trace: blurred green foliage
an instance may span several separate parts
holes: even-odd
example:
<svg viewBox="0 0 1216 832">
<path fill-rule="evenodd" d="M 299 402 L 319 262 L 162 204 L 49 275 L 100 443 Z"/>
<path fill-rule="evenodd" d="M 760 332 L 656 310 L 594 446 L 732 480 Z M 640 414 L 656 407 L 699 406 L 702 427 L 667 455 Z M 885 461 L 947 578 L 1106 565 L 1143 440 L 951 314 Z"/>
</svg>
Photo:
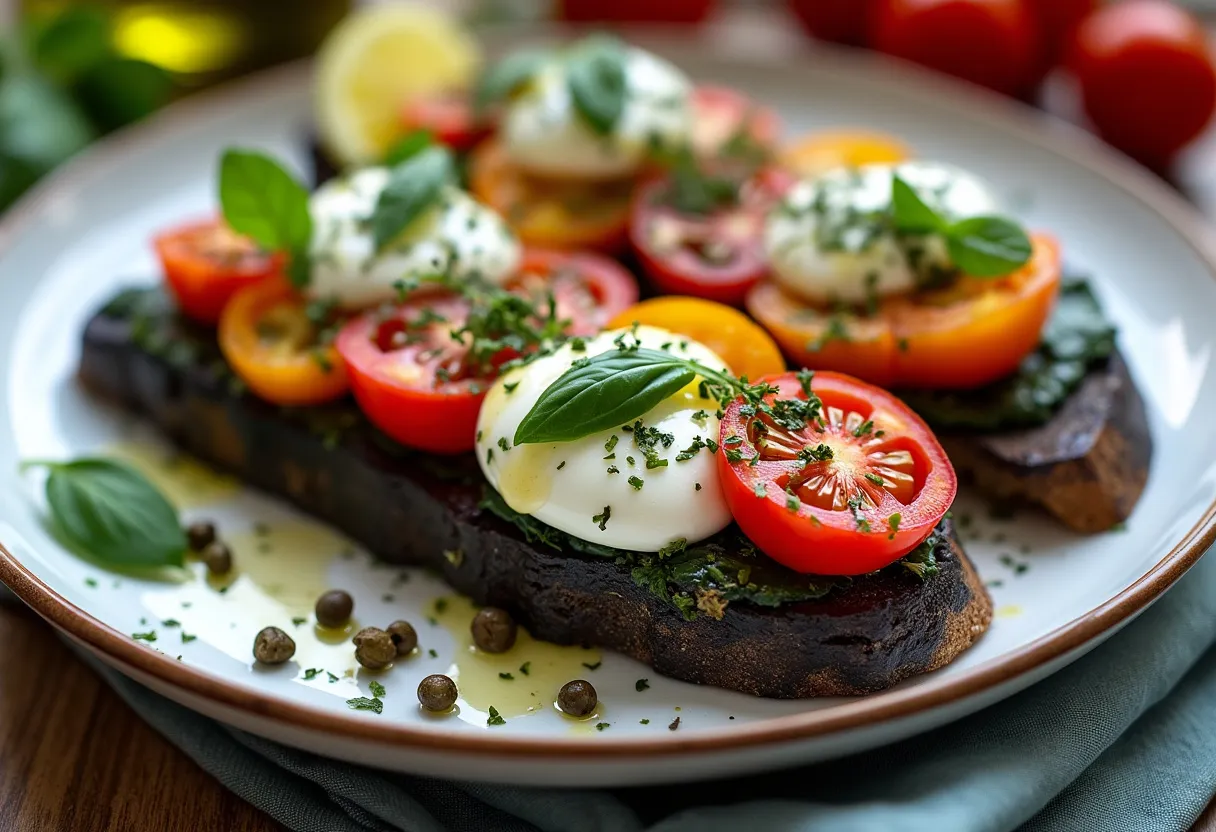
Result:
<svg viewBox="0 0 1216 832">
<path fill-rule="evenodd" d="M 36 180 L 99 136 L 143 117 L 165 104 L 175 92 L 174 78 L 159 66 L 122 56 L 113 47 L 111 18 L 101 7 L 83 4 L 68 7 L 53 16 L 26 19 L 0 42 L 0 211 L 6 208 Z"/>
</svg>

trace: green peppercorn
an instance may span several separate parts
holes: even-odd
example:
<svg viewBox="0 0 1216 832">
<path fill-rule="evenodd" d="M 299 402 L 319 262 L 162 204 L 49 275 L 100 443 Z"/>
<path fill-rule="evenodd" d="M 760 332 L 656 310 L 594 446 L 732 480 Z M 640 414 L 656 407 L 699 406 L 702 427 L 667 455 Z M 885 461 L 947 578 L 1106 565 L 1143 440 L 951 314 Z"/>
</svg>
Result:
<svg viewBox="0 0 1216 832">
<path fill-rule="evenodd" d="M 231 550 L 226 544 L 219 540 L 214 540 L 204 547 L 200 555 L 209 573 L 214 576 L 220 576 L 228 574 L 232 568 L 233 562 Z"/>
<path fill-rule="evenodd" d="M 417 633 L 411 624 L 403 620 L 398 620 L 390 624 L 387 631 L 395 646 L 398 656 L 404 657 L 414 650 L 418 642 Z"/>
<path fill-rule="evenodd" d="M 586 717 L 594 712 L 598 704 L 598 697 L 595 688 L 588 682 L 584 680 L 574 680 L 565 684 L 560 690 L 557 697 L 557 703 L 560 710 L 571 716 L 581 718 Z"/>
<path fill-rule="evenodd" d="M 349 621 L 353 612 L 354 600 L 345 590 L 331 590 L 322 594 L 318 599 L 315 605 L 315 615 L 317 623 L 324 627 L 333 628 L 339 628 L 345 626 Z"/>
<path fill-rule="evenodd" d="M 458 692 L 455 682 L 446 675 L 434 674 L 426 677 L 420 682 L 417 691 L 418 700 L 424 709 L 434 712 L 444 712 L 451 708 L 457 699 Z"/>
<path fill-rule="evenodd" d="M 187 527 L 186 532 L 189 547 L 192 552 L 200 553 L 211 543 L 216 540 L 216 531 L 214 523 L 207 521 L 197 521 L 192 523 Z"/>
<path fill-rule="evenodd" d="M 508 612 L 502 609 L 493 607 L 485 607 L 478 612 L 474 618 L 471 627 L 474 643 L 481 650 L 491 653 L 504 653 L 514 645 L 517 635 L 517 624 Z"/>
<path fill-rule="evenodd" d="M 397 649 L 388 633 L 378 628 L 370 627 L 362 629 L 354 636 L 353 642 L 356 646 L 355 656 L 357 660 L 363 667 L 374 670 L 383 668 L 393 661 L 397 654 Z"/>
<path fill-rule="evenodd" d="M 295 655 L 296 645 L 292 638 L 282 630 L 276 627 L 266 627 L 257 634 L 253 648 L 253 653 L 256 660 L 265 664 L 275 665 L 287 662 Z"/>
</svg>

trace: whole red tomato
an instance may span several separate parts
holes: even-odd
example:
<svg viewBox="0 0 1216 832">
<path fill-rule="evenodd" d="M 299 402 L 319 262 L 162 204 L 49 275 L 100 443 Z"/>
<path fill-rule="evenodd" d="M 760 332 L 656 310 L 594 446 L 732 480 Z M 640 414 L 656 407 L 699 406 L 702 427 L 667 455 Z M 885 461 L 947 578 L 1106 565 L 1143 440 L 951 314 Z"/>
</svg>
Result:
<svg viewBox="0 0 1216 832">
<path fill-rule="evenodd" d="M 716 5 L 716 0 L 558 0 L 558 19 L 573 22 L 662 23 L 701 23 L 711 15 Z"/>
<path fill-rule="evenodd" d="M 1202 132 L 1216 108 L 1216 71 L 1203 27 L 1193 16 L 1164 0 L 1133 0 L 1103 8 L 1084 20 L 1077 31 L 1069 61 L 1078 78 L 1084 111 L 1100 135 L 1109 143 L 1151 166 L 1162 166 L 1181 148 Z"/>
<path fill-rule="evenodd" d="M 867 21 L 871 0 L 789 0 L 789 7 L 808 34 L 823 40 L 857 46 L 864 44 L 866 35 Z"/>
<path fill-rule="evenodd" d="M 874 0 L 869 22 L 870 43 L 875 49 L 1008 94 L 1020 94 L 1033 80 L 1038 52 L 1038 34 L 1024 0 Z"/>
<path fill-rule="evenodd" d="M 1085 17 L 1098 7 L 1100 0 L 1024 0 L 1039 31 L 1043 75 L 1052 68 L 1066 55 L 1078 27 Z"/>
</svg>

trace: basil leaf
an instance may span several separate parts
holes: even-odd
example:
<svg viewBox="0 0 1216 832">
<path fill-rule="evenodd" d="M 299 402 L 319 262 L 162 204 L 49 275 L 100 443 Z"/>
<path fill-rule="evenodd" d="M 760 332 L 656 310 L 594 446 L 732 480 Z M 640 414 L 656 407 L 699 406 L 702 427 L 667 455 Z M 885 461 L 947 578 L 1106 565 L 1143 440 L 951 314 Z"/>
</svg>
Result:
<svg viewBox="0 0 1216 832">
<path fill-rule="evenodd" d="M 88 5 L 69 7 L 32 33 L 29 53 L 33 63 L 40 72 L 60 84 L 71 84 L 92 67 L 112 53 L 109 17 L 103 9 Z"/>
<path fill-rule="evenodd" d="M 376 250 L 381 250 L 401 233 L 405 228 L 438 200 L 444 187 L 455 180 L 455 168 L 451 153 L 445 148 L 436 146 L 425 149 L 393 168 L 388 182 L 378 199 L 370 220 Z"/>
<path fill-rule="evenodd" d="M 225 221 L 233 230 L 246 235 L 267 250 L 295 252 L 308 248 L 312 233 L 312 222 L 309 210 L 307 189 L 274 159 L 260 152 L 229 149 L 221 156 L 219 186 L 220 200 Z"/>
<path fill-rule="evenodd" d="M 898 175 L 894 175 L 892 183 L 892 207 L 894 223 L 897 230 L 909 233 L 927 233 L 943 229 L 946 225 L 945 220 L 935 210 L 922 200 L 916 190 Z"/>
<path fill-rule="evenodd" d="M 177 511 L 161 492 L 137 471 L 121 463 L 101 458 L 85 458 L 66 463 L 28 462 L 21 467 L 44 466 L 50 469 L 45 491 L 53 522 L 71 544 L 111 565 L 149 567 L 182 566 L 187 543 Z"/>
<path fill-rule="evenodd" d="M 964 219 L 950 225 L 946 231 L 947 248 L 952 262 L 965 274 L 976 277 L 997 277 L 1009 274 L 1029 261 L 1032 251 L 1031 242 L 1020 225 L 1003 217 L 991 216 L 980 216 Z"/>
<path fill-rule="evenodd" d="M 631 422 L 692 381 L 698 375 L 689 362 L 658 350 L 638 349 L 603 353 L 567 371 L 545 390 L 519 425 L 513 439 L 514 445 L 570 441 Z"/>
<path fill-rule="evenodd" d="M 590 38 L 577 47 L 568 60 L 567 69 L 567 82 L 575 108 L 594 131 L 602 135 L 612 133 L 624 110 L 626 97 L 625 49 L 616 39 L 605 37 Z"/>
<path fill-rule="evenodd" d="M 434 144 L 434 137 L 430 130 L 424 129 L 418 129 L 409 133 L 396 142 L 385 155 L 384 164 L 391 167 L 395 166 L 412 158 L 422 151 Z"/>
<path fill-rule="evenodd" d="M 473 99 L 474 113 L 480 115 L 493 104 L 509 99 L 520 91 L 532 78 L 541 66 L 550 56 L 550 51 L 539 49 L 522 49 L 512 53 L 495 64 L 480 77 L 474 91 Z"/>
</svg>

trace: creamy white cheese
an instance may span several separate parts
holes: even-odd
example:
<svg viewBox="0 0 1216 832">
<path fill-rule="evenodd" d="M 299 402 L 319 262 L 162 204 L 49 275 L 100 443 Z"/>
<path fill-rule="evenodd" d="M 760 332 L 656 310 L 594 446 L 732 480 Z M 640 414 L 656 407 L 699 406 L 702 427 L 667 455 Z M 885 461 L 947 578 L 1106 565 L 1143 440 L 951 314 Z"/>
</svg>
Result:
<svg viewBox="0 0 1216 832">
<path fill-rule="evenodd" d="M 520 244 L 498 215 L 455 186 L 446 188 L 437 204 L 418 217 L 382 251 L 377 253 L 368 220 L 391 174 L 387 168 L 376 167 L 359 170 L 351 176 L 326 183 L 311 196 L 310 207 L 314 227 L 311 246 L 312 270 L 308 293 L 315 298 L 334 299 L 347 308 L 360 308 L 396 298 L 395 283 L 403 279 L 445 273 L 458 280 L 477 275 L 489 282 L 500 285 L 515 275 L 521 255 Z"/>
<path fill-rule="evenodd" d="M 699 397 L 696 381 L 667 399 L 640 418 L 648 437 L 660 436 L 651 443 L 620 426 L 576 441 L 513 446 L 515 431 L 542 393 L 578 359 L 617 349 L 613 339 L 627 330 L 617 330 L 586 341 L 582 352 L 568 344 L 552 354 L 502 376 L 489 391 L 478 421 L 477 452 L 482 471 L 510 507 L 580 539 L 626 550 L 654 552 L 681 538 L 691 543 L 708 537 L 730 524 L 731 516 L 722 493 L 714 452 L 703 446 L 687 459 L 677 460 L 680 452 L 719 437 L 718 402 Z M 642 346 L 658 350 L 665 344 L 673 354 L 696 360 L 709 368 L 726 369 L 724 362 L 707 347 L 662 329 L 642 326 L 635 333 Z M 664 467 L 647 467 L 648 445 L 652 461 L 667 460 Z"/>
<path fill-rule="evenodd" d="M 936 272 L 954 269 L 943 237 L 939 234 L 897 236 L 887 220 L 892 200 L 892 181 L 896 174 L 914 188 L 923 201 L 949 220 L 1000 212 L 1000 206 L 988 185 L 971 173 L 949 165 L 917 161 L 894 166 L 880 165 L 836 169 L 816 179 L 802 181 L 794 186 L 766 221 L 764 241 L 774 278 L 786 288 L 812 302 L 860 304 L 874 298 L 907 292 Z"/>
<path fill-rule="evenodd" d="M 569 88 L 566 65 L 561 54 L 544 64 L 524 90 L 509 104 L 499 133 L 510 158 L 520 167 L 537 175 L 570 179 L 609 179 L 633 175 L 643 165 L 652 142 L 671 148 L 689 141 L 692 122 L 690 98 L 692 84 L 682 72 L 666 61 L 640 49 L 625 46 L 625 106 L 618 122 L 608 135 L 597 134 L 578 113 Z"/>
</svg>

